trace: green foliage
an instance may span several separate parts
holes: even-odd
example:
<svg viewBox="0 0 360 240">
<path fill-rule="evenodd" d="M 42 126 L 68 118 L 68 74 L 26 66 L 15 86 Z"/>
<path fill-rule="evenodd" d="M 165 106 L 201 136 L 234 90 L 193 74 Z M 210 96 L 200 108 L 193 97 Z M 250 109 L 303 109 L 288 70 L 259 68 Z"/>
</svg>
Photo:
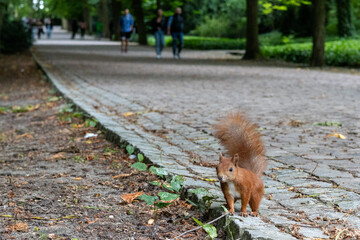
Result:
<svg viewBox="0 0 360 240">
<path fill-rule="evenodd" d="M 310 5 L 312 4 L 311 1 L 305 0 L 278 0 L 274 1 L 266 0 L 260 0 L 259 3 L 262 9 L 262 13 L 266 15 L 271 13 L 275 10 L 282 11 L 286 11 L 288 10 L 288 6 L 301 6 L 302 4 L 306 5 Z"/>
<path fill-rule="evenodd" d="M 174 175 L 170 183 L 171 187 L 174 191 L 179 192 L 182 186 L 184 181 L 184 177 L 179 175 L 175 176 Z"/>
<path fill-rule="evenodd" d="M 216 238 L 218 235 L 217 236 L 217 231 L 215 227 L 213 225 L 209 224 L 204 224 L 199 220 L 194 217 L 193 218 L 193 219 L 196 223 L 202 227 L 204 231 L 208 234 L 208 236 L 212 239 Z"/>
<path fill-rule="evenodd" d="M 93 127 L 97 127 L 96 126 L 98 122 L 98 120 L 94 118 L 87 118 L 85 121 L 85 127 L 89 127 L 89 126 Z"/>
<path fill-rule="evenodd" d="M 135 150 L 133 146 L 132 145 L 128 145 L 127 144 L 126 149 L 129 155 L 132 155 L 130 154 L 134 153 Z"/>
<path fill-rule="evenodd" d="M 161 200 L 166 201 L 172 201 L 177 199 L 180 195 L 176 194 L 174 194 L 167 192 L 159 192 L 158 194 Z"/>
<path fill-rule="evenodd" d="M 168 174 L 165 169 L 152 166 L 149 168 L 149 171 L 163 178 L 165 175 L 169 175 Z"/>
<path fill-rule="evenodd" d="M 342 125 L 341 123 L 337 122 L 330 122 L 327 121 L 323 122 L 314 122 L 313 125 L 318 126 L 337 126 L 341 127 Z"/>
<path fill-rule="evenodd" d="M 149 183 L 155 186 L 161 186 L 161 182 L 159 181 L 153 181 Z"/>
<path fill-rule="evenodd" d="M 341 66 L 360 67 L 360 40 L 353 40 L 343 39 L 341 40 L 333 41 L 325 43 L 325 61 L 327 65 L 332 66 Z M 290 44 L 282 46 L 264 46 L 261 50 L 264 56 L 271 58 L 282 59 L 288 61 L 299 63 L 309 63 L 310 61 L 312 50 L 312 43 L 301 43 L 299 44 Z"/>
<path fill-rule="evenodd" d="M 140 196 L 139 195 L 138 199 L 145 201 L 147 205 L 154 205 L 155 201 L 159 198 L 156 196 L 152 196 L 144 194 Z"/>
<path fill-rule="evenodd" d="M 147 169 L 147 165 L 141 162 L 137 162 L 133 164 L 130 166 L 140 171 L 146 171 Z"/>
<path fill-rule="evenodd" d="M 144 158 L 143 154 L 139 153 L 138 152 L 137 157 L 138 161 L 141 162 L 145 159 Z"/>
<path fill-rule="evenodd" d="M 211 18 L 210 16 L 205 16 L 205 17 L 204 21 L 195 28 L 192 32 L 190 33 L 198 36 L 209 37 L 228 37 L 229 35 L 229 28 L 231 24 L 231 20 L 225 17 L 226 16 L 221 16 L 220 19 L 215 17 Z"/>
<path fill-rule="evenodd" d="M 23 22 L 13 21 L 4 21 L 4 22 L 1 29 L 0 38 L 0 53 L 8 54 L 12 54 L 24 51 L 30 48 L 31 44 L 30 34 L 27 31 L 24 27 L 22 23 Z"/>
</svg>

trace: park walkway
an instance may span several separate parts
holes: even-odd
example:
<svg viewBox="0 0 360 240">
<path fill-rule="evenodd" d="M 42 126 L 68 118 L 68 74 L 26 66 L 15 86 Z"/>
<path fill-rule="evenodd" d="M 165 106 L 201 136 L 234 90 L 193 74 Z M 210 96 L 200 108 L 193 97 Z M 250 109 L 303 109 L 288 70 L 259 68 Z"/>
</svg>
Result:
<svg viewBox="0 0 360 240">
<path fill-rule="evenodd" d="M 266 236 L 270 239 L 315 238 L 328 238 L 345 228 L 344 234 L 359 234 L 360 224 L 360 106 L 360 76 L 356 75 L 296 68 L 272 67 L 238 61 L 236 56 L 231 55 L 226 51 L 184 51 L 181 60 L 173 60 L 170 49 L 166 49 L 162 59 L 156 60 L 153 48 L 132 45 L 126 54 L 120 52 L 120 43 L 87 39 L 71 41 L 69 34 L 55 30 L 53 40 L 38 40 L 33 52 L 59 90 L 83 109 L 98 119 L 103 126 L 138 148 L 153 162 L 164 167 L 168 172 L 185 176 L 187 187 L 205 187 L 214 195 L 220 197 L 212 205 L 220 204 L 223 197 L 216 183 L 200 180 L 200 178 L 216 179 L 215 167 L 221 147 L 212 135 L 211 125 L 230 111 L 240 110 L 247 113 L 250 119 L 257 123 L 264 139 L 270 163 L 264 179 L 266 195 L 260 208 L 261 218 L 239 218 L 234 224 L 253 239 Z M 346 139 L 337 138 L 333 133 L 341 133 Z"/>
</svg>

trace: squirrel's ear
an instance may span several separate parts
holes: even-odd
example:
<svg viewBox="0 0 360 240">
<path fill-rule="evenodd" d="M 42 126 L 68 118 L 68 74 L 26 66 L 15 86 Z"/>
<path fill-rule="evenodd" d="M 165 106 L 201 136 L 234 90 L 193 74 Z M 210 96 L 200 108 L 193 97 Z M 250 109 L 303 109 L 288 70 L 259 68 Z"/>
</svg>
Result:
<svg viewBox="0 0 360 240">
<path fill-rule="evenodd" d="M 223 156 L 221 152 L 219 156 L 219 159 L 220 163 L 222 161 L 224 157 Z"/>
<path fill-rule="evenodd" d="M 231 160 L 234 165 L 237 165 L 238 160 L 239 162 L 239 156 L 237 152 L 232 158 Z"/>
</svg>

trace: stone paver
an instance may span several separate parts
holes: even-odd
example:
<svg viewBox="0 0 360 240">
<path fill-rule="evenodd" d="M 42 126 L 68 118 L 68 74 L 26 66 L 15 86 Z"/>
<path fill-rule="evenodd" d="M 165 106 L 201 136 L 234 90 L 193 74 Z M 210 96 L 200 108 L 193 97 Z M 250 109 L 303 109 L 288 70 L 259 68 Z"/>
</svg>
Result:
<svg viewBox="0 0 360 240">
<path fill-rule="evenodd" d="M 40 42 L 34 51 L 36 57 L 56 86 L 61 92 L 83 109 L 98 119 L 103 126 L 138 148 L 149 159 L 174 174 L 184 175 L 187 179 L 186 184 L 188 188 L 204 187 L 219 197 L 213 204 L 221 203 L 223 198 L 217 183 L 198 180 L 202 178 L 216 178 L 215 169 L 209 166 L 217 163 L 218 153 L 223 149 L 212 135 L 211 125 L 231 111 L 241 110 L 258 124 L 267 148 L 267 153 L 270 163 L 264 179 L 266 195 L 261 207 L 261 219 L 240 218 L 232 222 L 236 236 L 242 239 L 292 239 L 291 235 L 308 239 L 333 237 L 332 227 L 360 230 L 360 143 L 359 139 L 360 127 L 360 75 L 355 75 L 295 68 L 256 66 L 237 61 L 225 51 L 184 51 L 182 60 L 173 60 L 168 49 L 162 60 L 155 60 L 153 48 L 132 46 L 127 54 L 120 54 L 120 46 L 109 44 L 59 45 Z M 327 121 L 340 122 L 342 126 L 319 126 L 312 123 Z M 336 131 L 348 137 L 341 139 L 327 136 Z M 53 34 L 60 41 L 67 34 L 59 32 Z"/>
</svg>

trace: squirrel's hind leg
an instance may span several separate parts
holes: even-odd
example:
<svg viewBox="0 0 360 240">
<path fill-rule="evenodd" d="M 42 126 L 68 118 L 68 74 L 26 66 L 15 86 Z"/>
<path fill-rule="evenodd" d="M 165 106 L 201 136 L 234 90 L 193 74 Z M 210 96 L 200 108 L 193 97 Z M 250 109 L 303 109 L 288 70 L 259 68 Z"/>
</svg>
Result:
<svg viewBox="0 0 360 240">
<path fill-rule="evenodd" d="M 249 214 L 252 216 L 258 216 L 258 211 L 262 197 L 263 197 L 263 190 L 261 193 L 257 192 L 252 194 L 249 204 L 251 208 L 252 212 Z"/>
</svg>

